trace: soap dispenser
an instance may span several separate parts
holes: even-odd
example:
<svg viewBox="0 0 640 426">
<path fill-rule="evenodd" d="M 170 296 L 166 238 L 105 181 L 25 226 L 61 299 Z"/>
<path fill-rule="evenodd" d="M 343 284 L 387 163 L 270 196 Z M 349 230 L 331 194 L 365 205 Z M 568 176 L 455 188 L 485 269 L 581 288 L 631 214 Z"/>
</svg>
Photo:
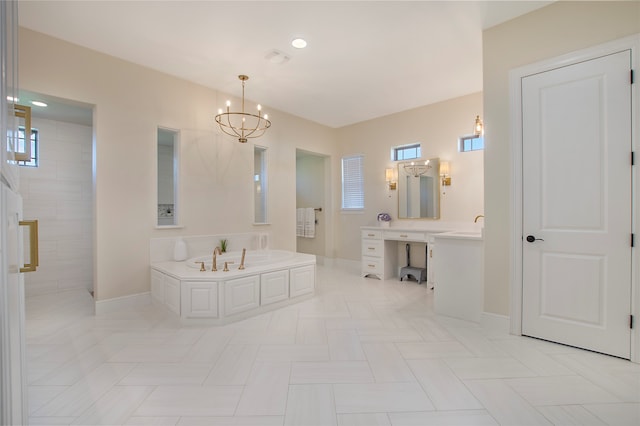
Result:
<svg viewBox="0 0 640 426">
<path fill-rule="evenodd" d="M 185 243 L 182 238 L 180 238 L 175 242 L 174 249 L 174 260 L 177 261 L 183 261 L 187 259 L 187 248 Z"/>
</svg>

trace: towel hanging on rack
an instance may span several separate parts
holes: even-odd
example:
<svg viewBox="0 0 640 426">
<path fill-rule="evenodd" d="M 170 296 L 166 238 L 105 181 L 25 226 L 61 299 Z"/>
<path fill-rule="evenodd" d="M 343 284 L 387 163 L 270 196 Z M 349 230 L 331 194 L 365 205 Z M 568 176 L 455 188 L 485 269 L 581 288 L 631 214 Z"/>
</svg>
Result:
<svg viewBox="0 0 640 426">
<path fill-rule="evenodd" d="M 315 238 L 315 208 L 305 208 L 304 231 L 304 237 L 309 238 Z"/>
<path fill-rule="evenodd" d="M 306 213 L 304 208 L 297 208 L 296 213 L 296 236 L 299 237 L 304 237 L 305 219 L 305 213 Z"/>
</svg>

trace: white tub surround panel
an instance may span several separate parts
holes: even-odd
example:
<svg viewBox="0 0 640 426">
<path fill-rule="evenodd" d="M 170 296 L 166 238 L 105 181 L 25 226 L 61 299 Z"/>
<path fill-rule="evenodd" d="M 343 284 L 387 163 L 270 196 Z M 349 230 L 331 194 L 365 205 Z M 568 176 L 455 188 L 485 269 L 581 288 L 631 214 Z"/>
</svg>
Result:
<svg viewBox="0 0 640 426">
<path fill-rule="evenodd" d="M 307 299 L 314 294 L 316 274 L 314 255 L 304 254 L 275 250 L 260 253 L 266 261 L 251 264 L 251 252 L 247 252 L 248 263 L 245 269 L 239 269 L 237 264 L 227 271 L 223 271 L 223 265 L 218 264 L 218 270 L 214 272 L 210 267 L 203 271 L 189 264 L 190 260 L 180 262 L 174 261 L 154 262 L 151 266 L 151 287 L 152 301 L 165 307 L 179 316 L 183 322 L 205 322 L 213 324 L 223 324 L 242 319 Z"/>
</svg>

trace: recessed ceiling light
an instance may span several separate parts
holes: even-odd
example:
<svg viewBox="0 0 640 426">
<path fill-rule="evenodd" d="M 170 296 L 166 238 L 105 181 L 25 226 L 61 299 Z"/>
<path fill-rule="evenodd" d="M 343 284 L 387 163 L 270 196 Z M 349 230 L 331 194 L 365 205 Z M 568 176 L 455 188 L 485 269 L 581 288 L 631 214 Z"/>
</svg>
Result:
<svg viewBox="0 0 640 426">
<path fill-rule="evenodd" d="M 36 106 L 42 107 L 46 107 L 49 106 L 45 103 L 40 101 L 32 101 L 31 103 Z"/>
<path fill-rule="evenodd" d="M 296 48 L 301 49 L 306 47 L 307 46 L 307 42 L 303 39 L 301 38 L 297 38 L 293 40 L 292 39 L 291 45 Z"/>
</svg>

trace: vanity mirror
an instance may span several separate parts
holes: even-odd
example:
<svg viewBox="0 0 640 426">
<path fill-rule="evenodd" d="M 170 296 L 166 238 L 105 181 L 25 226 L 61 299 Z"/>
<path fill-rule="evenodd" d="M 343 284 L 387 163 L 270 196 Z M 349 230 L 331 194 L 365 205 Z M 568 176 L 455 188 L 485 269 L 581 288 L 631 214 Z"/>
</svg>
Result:
<svg viewBox="0 0 640 426">
<path fill-rule="evenodd" d="M 398 163 L 398 217 L 401 219 L 438 219 L 440 216 L 440 190 L 439 167 L 440 163 L 438 157 L 426 160 L 415 160 L 411 162 Z"/>
</svg>

